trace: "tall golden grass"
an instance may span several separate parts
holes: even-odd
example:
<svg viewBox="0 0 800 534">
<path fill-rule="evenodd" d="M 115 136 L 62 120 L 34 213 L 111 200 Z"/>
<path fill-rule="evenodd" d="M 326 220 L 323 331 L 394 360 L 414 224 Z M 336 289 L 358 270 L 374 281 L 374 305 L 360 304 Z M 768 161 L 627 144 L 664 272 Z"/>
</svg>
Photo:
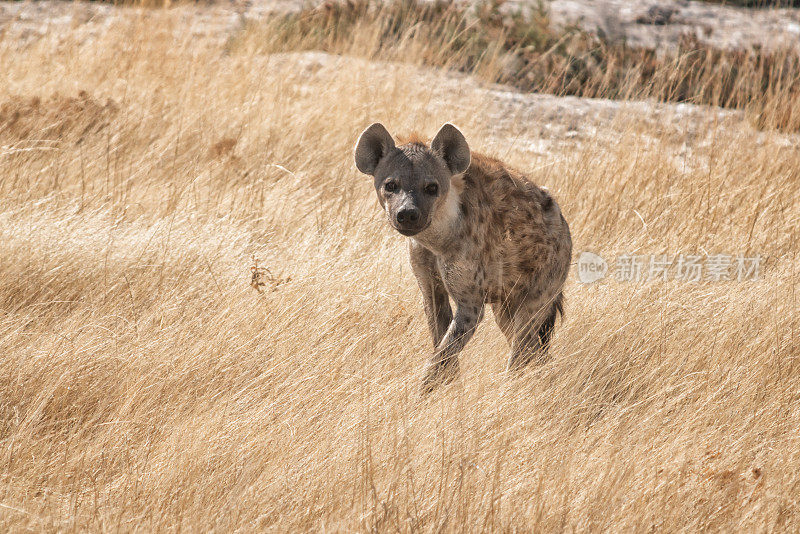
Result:
<svg viewBox="0 0 800 534">
<path fill-rule="evenodd" d="M 545 3 L 539 2 L 525 12 L 501 0 L 489 0 L 466 4 L 446 1 L 392 0 L 378 3 L 370 0 L 349 0 L 345 2 L 327 2 L 323 5 L 278 17 L 247 32 L 233 42 L 254 51 L 269 52 L 304 49 L 314 49 L 369 58 L 416 63 L 468 72 L 488 81 L 507 83 L 521 90 L 597 98 L 630 99 L 652 98 L 669 102 L 686 102 L 745 110 L 753 123 L 761 128 L 800 132 L 800 47 L 788 40 L 784 45 L 733 50 L 716 48 L 687 33 L 673 45 L 650 50 L 628 46 L 617 37 L 592 34 L 575 27 L 561 28 L 550 23 Z"/>
<path fill-rule="evenodd" d="M 262 54 L 244 38 L 233 45 L 193 36 L 188 20 L 172 12 L 150 12 L 135 20 L 122 19 L 90 42 L 72 35 L 50 35 L 24 48 L 0 37 L 0 427 L 0 526 L 6 531 L 651 531 L 797 531 L 800 526 L 800 345 L 797 285 L 800 244 L 800 154 L 794 137 L 752 130 L 744 120 L 669 124 L 625 111 L 583 142 L 542 154 L 529 151 L 522 139 L 536 139 L 547 118 L 527 115 L 500 124 L 486 93 L 460 92 L 461 81 L 407 64 L 372 63 L 344 58 L 328 69 L 297 54 Z M 445 120 L 461 126 L 474 149 L 499 155 L 554 192 L 572 228 L 576 251 L 591 250 L 610 258 L 622 253 L 740 253 L 765 257 L 759 281 L 576 284 L 573 272 L 566 287 L 567 317 L 556 331 L 551 362 L 512 379 L 502 372 L 509 348 L 489 316 L 462 356 L 462 377 L 426 398 L 419 395 L 419 371 L 430 348 L 419 296 L 405 256 L 405 240 L 386 227 L 369 182 L 353 168 L 351 150 L 359 130 L 376 119 L 400 133 L 416 130 L 429 135 Z M 270 272 L 260 294 L 249 286 L 254 255 Z M 374 47 L 369 33 L 355 32 L 352 41 Z"/>
</svg>

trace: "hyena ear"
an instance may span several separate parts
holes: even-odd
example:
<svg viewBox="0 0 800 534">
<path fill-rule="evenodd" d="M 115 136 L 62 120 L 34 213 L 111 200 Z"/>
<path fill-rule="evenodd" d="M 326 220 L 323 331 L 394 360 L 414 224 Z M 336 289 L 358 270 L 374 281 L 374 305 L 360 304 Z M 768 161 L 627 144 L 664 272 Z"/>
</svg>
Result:
<svg viewBox="0 0 800 534">
<path fill-rule="evenodd" d="M 451 172 L 454 174 L 459 174 L 465 172 L 469 166 L 471 157 L 469 147 L 465 138 L 459 129 L 449 123 L 445 123 L 440 129 L 434 138 L 431 143 L 431 148 L 441 156 L 442 156 Z"/>
<path fill-rule="evenodd" d="M 376 168 L 381 159 L 386 156 L 389 152 L 395 148 L 395 142 L 384 126 L 380 123 L 372 123 L 360 136 L 357 142 L 354 153 L 355 162 L 359 171 L 368 175 L 373 175 Z"/>
</svg>

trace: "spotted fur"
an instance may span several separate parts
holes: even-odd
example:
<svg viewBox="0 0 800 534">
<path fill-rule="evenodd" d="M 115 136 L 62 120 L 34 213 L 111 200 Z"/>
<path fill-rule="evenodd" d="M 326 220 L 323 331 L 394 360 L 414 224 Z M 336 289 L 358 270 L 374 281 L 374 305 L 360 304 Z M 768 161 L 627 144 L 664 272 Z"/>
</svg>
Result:
<svg viewBox="0 0 800 534">
<path fill-rule="evenodd" d="M 547 191 L 496 159 L 470 152 L 461 133 L 451 125 L 445 124 L 429 146 L 417 138 L 397 148 L 383 126 L 372 125 L 381 142 L 367 141 L 387 148 L 380 155 L 364 150 L 366 130 L 356 148 L 356 160 L 360 170 L 374 160 L 375 187 L 391 221 L 398 210 L 422 206 L 415 229 L 399 228 L 409 239 L 411 265 L 423 295 L 423 302 L 435 349 L 425 372 L 424 391 L 431 391 L 437 384 L 452 380 L 458 372 L 458 354 L 470 339 L 483 316 L 486 304 L 491 305 L 496 322 L 511 344 L 508 370 L 519 370 L 532 361 L 544 363 L 558 315 L 563 315 L 563 286 L 570 264 L 572 244 L 568 226 L 557 203 Z M 417 191 L 432 180 L 440 184 L 438 198 L 429 199 Z M 382 185 L 399 177 L 401 202 L 395 193 L 386 194 Z"/>
</svg>

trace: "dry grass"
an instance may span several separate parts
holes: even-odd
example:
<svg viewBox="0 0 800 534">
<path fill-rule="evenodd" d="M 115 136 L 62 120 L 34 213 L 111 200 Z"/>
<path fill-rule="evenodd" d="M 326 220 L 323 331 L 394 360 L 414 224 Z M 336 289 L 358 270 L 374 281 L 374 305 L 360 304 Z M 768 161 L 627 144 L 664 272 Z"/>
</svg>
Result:
<svg viewBox="0 0 800 534">
<path fill-rule="evenodd" d="M 712 140 L 681 157 L 680 146 L 690 140 L 633 116 L 624 135 L 602 136 L 571 151 L 534 156 L 508 135 L 504 144 L 484 141 L 503 135 L 484 114 L 486 101 L 439 98 L 413 66 L 396 65 L 380 74 L 355 61 L 319 78 L 292 56 L 276 57 L 194 39 L 177 16 L 153 12 L 137 23 L 113 26 L 95 43 L 54 36 L 22 50 L 0 39 L 0 391 L 0 524 L 3 530 L 68 531 L 238 531 L 719 530 L 797 531 L 800 527 L 800 346 L 797 286 L 800 245 L 800 153 L 777 134 L 756 135 L 746 126 L 697 133 Z M 430 135 L 446 119 L 461 125 L 476 150 L 487 149 L 528 171 L 559 198 L 573 231 L 576 251 L 590 249 L 610 257 L 623 252 L 759 253 L 767 257 L 760 282 L 605 284 L 587 287 L 568 281 L 566 319 L 556 332 L 553 361 L 513 380 L 501 373 L 509 349 L 489 316 L 463 355 L 462 379 L 424 399 L 418 395 L 419 370 L 430 347 L 417 290 L 405 258 L 404 239 L 388 230 L 377 208 L 371 183 L 353 169 L 350 150 L 361 127 L 378 118 L 400 133 L 416 129 Z M 271 271 L 260 294 L 250 287 L 253 254 Z M 517 128 L 532 129 L 539 118 L 527 117 Z"/>
<path fill-rule="evenodd" d="M 445 1 L 393 0 L 377 3 L 370 0 L 349 0 L 345 2 L 330 2 L 279 18 L 243 34 L 234 44 L 252 51 L 265 52 L 311 49 L 376 59 L 417 63 L 469 72 L 485 80 L 510 84 L 521 90 L 596 98 L 629 99 L 655 99 L 667 102 L 687 102 L 744 110 L 758 128 L 800 132 L 800 56 L 793 42 L 782 48 L 724 50 L 702 43 L 696 36 L 684 35 L 676 49 L 643 49 L 574 28 L 561 29 L 551 25 L 543 2 L 527 14 L 502 0 L 487 0 L 468 4 Z"/>
</svg>

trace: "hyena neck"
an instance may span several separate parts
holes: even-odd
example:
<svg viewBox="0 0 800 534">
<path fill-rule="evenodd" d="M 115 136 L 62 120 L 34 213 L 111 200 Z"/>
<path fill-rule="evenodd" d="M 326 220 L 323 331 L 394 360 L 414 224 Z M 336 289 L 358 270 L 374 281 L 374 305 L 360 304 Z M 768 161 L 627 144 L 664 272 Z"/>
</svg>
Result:
<svg viewBox="0 0 800 534">
<path fill-rule="evenodd" d="M 461 196 L 463 192 L 463 186 L 459 175 L 458 180 L 454 177 L 448 192 L 440 207 L 436 211 L 428 228 L 411 238 L 424 247 L 441 256 L 446 255 L 453 250 L 456 244 L 460 242 L 457 237 L 463 225 L 461 203 Z"/>
</svg>

